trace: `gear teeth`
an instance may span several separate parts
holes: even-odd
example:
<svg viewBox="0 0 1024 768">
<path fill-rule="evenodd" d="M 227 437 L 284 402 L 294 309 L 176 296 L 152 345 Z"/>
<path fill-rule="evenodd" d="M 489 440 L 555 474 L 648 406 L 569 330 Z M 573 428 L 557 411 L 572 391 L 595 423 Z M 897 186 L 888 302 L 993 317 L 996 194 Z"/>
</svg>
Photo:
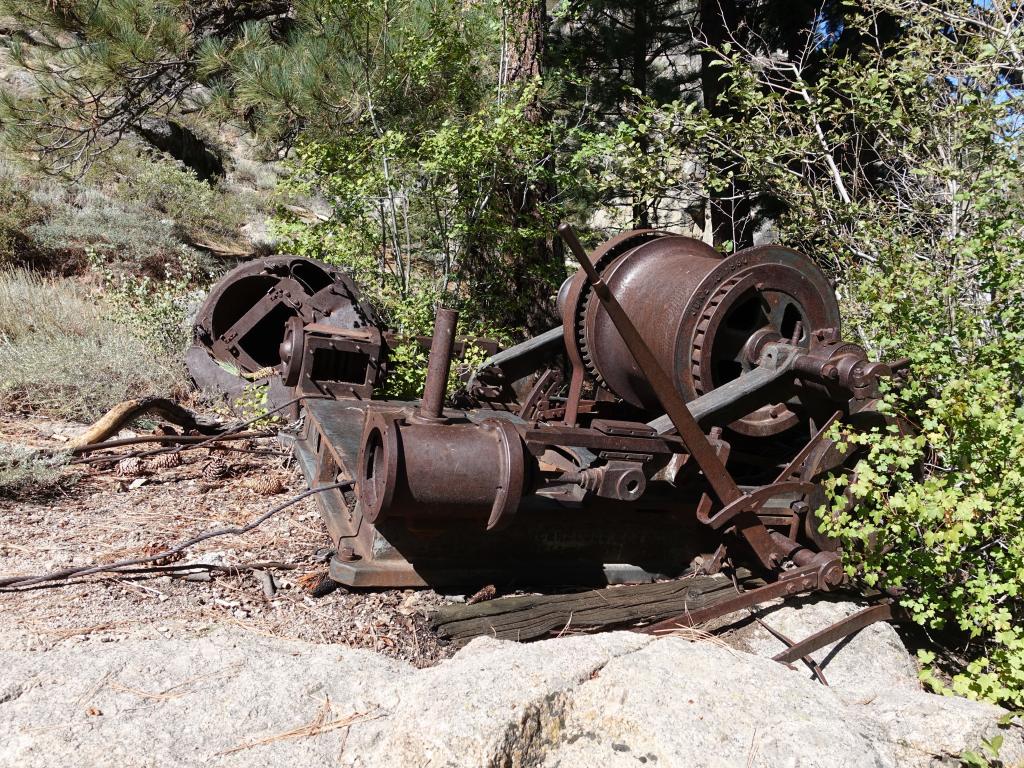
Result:
<svg viewBox="0 0 1024 768">
<path fill-rule="evenodd" d="M 577 349 L 585 370 L 596 382 L 600 386 L 607 390 L 611 391 L 594 364 L 590 349 L 587 344 L 584 331 L 584 319 L 590 301 L 596 300 L 588 286 L 583 288 L 578 296 L 574 313 L 575 336 Z M 599 275 L 616 258 L 623 253 L 661 235 L 661 233 L 645 232 L 634 238 L 628 238 L 599 256 L 594 265 Z"/>
<path fill-rule="evenodd" d="M 695 391 L 700 395 L 710 391 L 710 381 L 706 387 L 701 375 L 701 367 L 706 339 L 707 330 L 716 312 L 731 289 L 740 281 L 740 277 L 733 277 L 721 284 L 716 292 L 705 305 L 695 329 L 691 349 L 690 362 Z"/>
</svg>

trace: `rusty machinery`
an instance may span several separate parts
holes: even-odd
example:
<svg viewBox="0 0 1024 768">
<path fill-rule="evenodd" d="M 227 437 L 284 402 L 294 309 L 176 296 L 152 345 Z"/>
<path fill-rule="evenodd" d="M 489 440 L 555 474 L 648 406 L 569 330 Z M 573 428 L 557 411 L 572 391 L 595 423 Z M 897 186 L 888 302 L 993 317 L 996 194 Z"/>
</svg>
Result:
<svg viewBox="0 0 1024 768">
<path fill-rule="evenodd" d="M 569 227 L 562 234 L 582 267 L 558 292 L 562 326 L 492 355 L 445 406 L 449 367 L 457 341 L 455 311 L 438 310 L 423 399 L 414 403 L 371 398 L 386 374 L 388 335 L 346 274 L 305 259 L 275 258 L 238 268 L 217 285 L 198 316 L 190 364 L 198 378 L 209 375 L 218 360 L 236 366 L 231 376 L 261 372 L 288 394 L 318 394 L 304 401 L 295 452 L 311 486 L 352 477 L 355 491 L 319 493 L 319 504 L 336 550 L 329 574 L 343 584 L 367 587 L 619 583 L 680 576 L 699 559 L 712 570 L 725 552 L 758 568 L 775 594 L 835 587 L 844 579 L 835 545 L 821 533 L 814 511 L 824 499 L 820 479 L 851 468 L 828 436 L 834 421 L 866 425 L 881 423 L 876 408 L 880 381 L 891 374 L 890 366 L 870 361 L 861 347 L 842 340 L 837 299 L 823 274 L 809 259 L 785 247 L 754 247 L 724 258 L 699 240 L 643 229 L 618 236 L 587 255 Z"/>
</svg>

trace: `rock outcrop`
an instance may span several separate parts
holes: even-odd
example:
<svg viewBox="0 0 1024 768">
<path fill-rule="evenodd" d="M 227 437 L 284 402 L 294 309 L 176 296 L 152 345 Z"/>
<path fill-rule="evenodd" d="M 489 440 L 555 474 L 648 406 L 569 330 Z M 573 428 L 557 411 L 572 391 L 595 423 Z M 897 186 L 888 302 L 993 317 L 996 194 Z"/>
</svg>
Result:
<svg viewBox="0 0 1024 768">
<path fill-rule="evenodd" d="M 953 764 L 963 750 L 977 750 L 985 737 L 1003 733 L 1001 757 L 1007 766 L 1024 760 L 1020 725 L 997 726 L 1003 711 L 991 705 L 924 693 L 916 684 L 913 664 L 891 626 L 877 625 L 819 656 L 831 684 L 828 688 L 808 678 L 803 664 L 789 669 L 766 658 L 780 648 L 754 630 L 741 640 L 752 653 L 692 633 L 656 638 L 624 632 L 562 638 L 526 645 L 481 638 L 472 642 L 447 661 L 422 671 L 366 651 L 271 638 L 237 629 L 212 629 L 208 634 L 114 642 L 85 639 L 43 647 L 28 633 L 6 637 L 0 690 L 0 765 L 24 768 L 70 764 L 97 766 L 273 765 L 432 766 L 538 766 L 566 768 L 601 766 L 926 766 Z M 847 603 L 822 603 L 766 613 L 769 623 L 798 638 L 855 608 Z"/>
</svg>

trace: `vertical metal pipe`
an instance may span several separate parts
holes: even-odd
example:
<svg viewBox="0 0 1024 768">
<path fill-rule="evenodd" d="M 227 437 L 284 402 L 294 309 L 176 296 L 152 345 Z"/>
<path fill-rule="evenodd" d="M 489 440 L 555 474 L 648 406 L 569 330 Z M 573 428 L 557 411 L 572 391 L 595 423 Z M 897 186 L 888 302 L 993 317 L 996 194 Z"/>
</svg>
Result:
<svg viewBox="0 0 1024 768">
<path fill-rule="evenodd" d="M 443 409 L 458 317 L 458 311 L 442 307 L 437 310 L 425 384 L 419 415 L 428 419 L 440 419 L 443 415 Z"/>
</svg>

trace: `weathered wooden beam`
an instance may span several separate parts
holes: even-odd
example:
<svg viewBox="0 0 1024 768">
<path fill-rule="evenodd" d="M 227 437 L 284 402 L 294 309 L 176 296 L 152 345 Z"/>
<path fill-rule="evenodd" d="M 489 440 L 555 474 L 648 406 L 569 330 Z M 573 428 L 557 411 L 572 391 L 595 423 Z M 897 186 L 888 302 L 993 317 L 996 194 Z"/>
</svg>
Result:
<svg viewBox="0 0 1024 768">
<path fill-rule="evenodd" d="M 569 594 L 512 596 L 472 605 L 444 605 L 431 615 L 431 625 L 440 636 L 458 642 L 464 642 L 481 635 L 521 641 L 531 640 L 568 630 L 606 628 L 642 621 L 655 621 L 709 606 L 734 594 L 733 582 L 723 575 L 686 577 L 675 581 L 638 585 L 613 587 Z M 737 575 L 742 582 L 751 586 L 751 573 L 742 569 Z"/>
</svg>

